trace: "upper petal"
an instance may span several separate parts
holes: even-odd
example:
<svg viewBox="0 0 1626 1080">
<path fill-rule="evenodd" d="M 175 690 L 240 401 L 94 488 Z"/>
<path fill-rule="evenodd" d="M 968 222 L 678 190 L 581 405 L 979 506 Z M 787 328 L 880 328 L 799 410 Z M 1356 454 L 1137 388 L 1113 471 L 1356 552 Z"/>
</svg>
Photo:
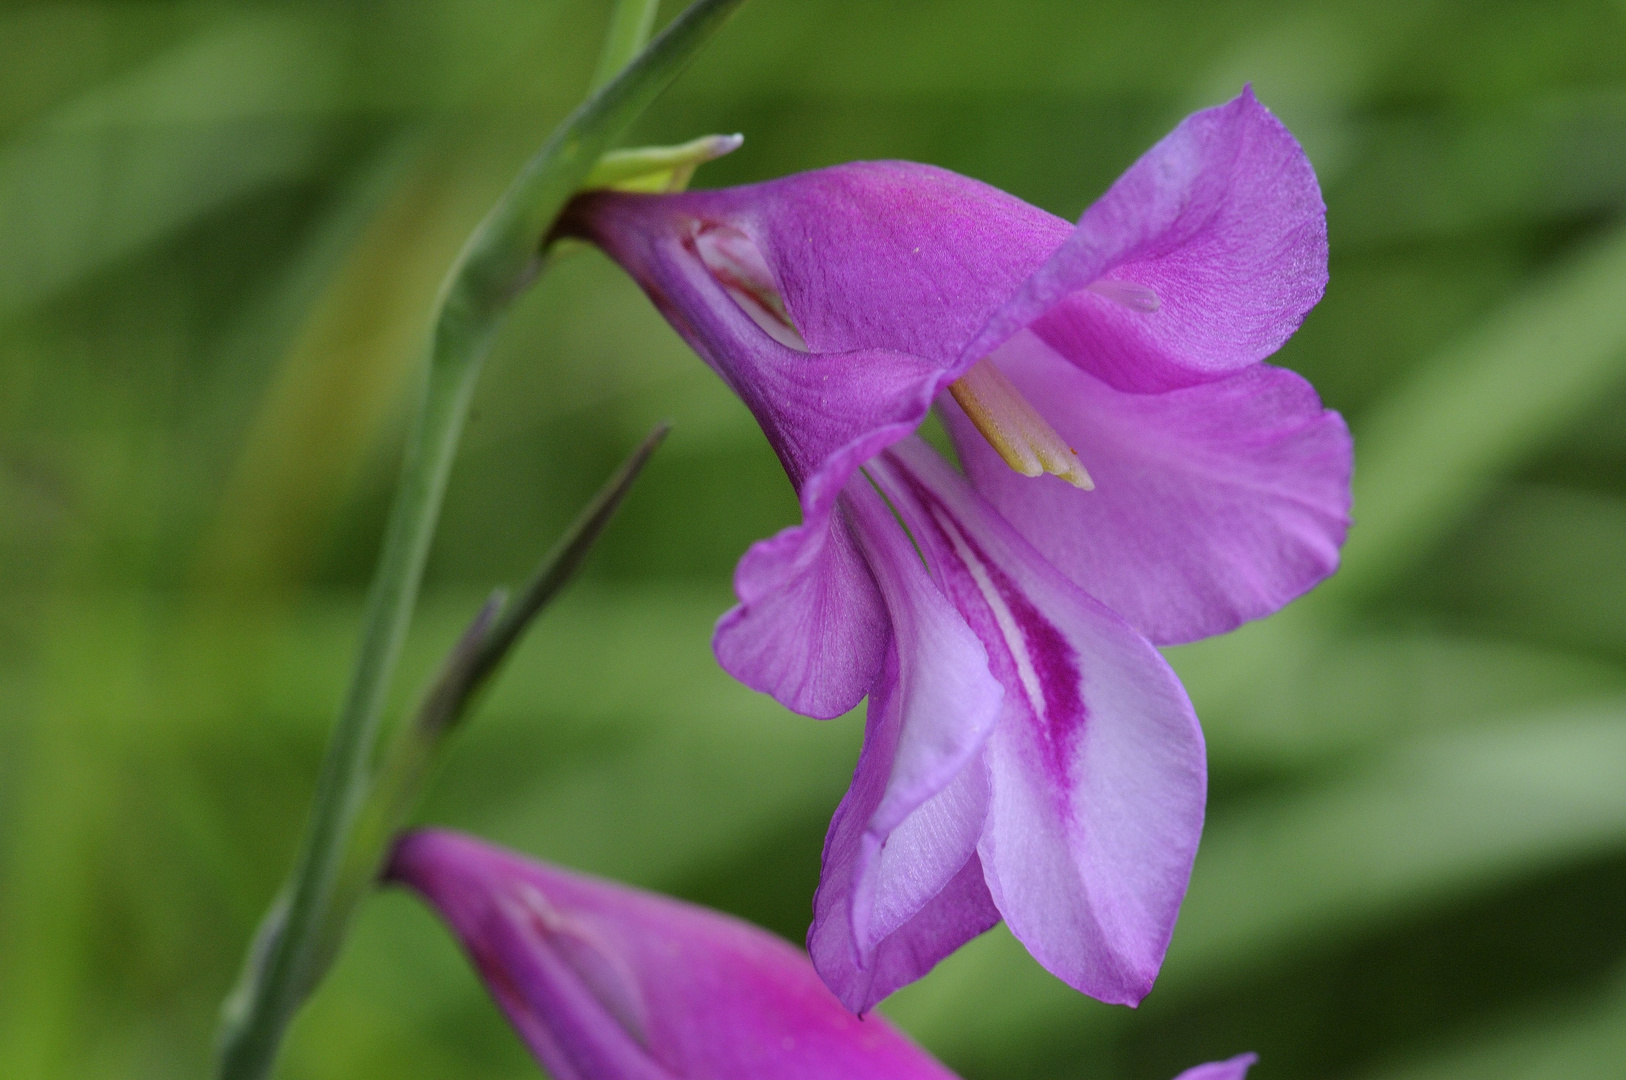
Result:
<svg viewBox="0 0 1626 1080">
<path fill-rule="evenodd" d="M 435 905 L 463 942 L 501 1006 L 546 1068 L 561 1080 L 758 1080 L 766 1075 L 801 1080 L 952 1080 L 952 1075 L 879 1018 L 860 1020 L 843 1008 L 818 979 L 805 955 L 784 941 L 729 916 L 532 862 L 469 837 L 436 831 L 410 834 L 398 844 L 388 875 L 419 890 Z"/>
<path fill-rule="evenodd" d="M 1310 384 L 1290 371 L 1262 364 L 1218 381 L 1157 394 L 1124 393 L 1068 363 L 1034 335 L 1024 331 L 995 353 L 995 362 L 1077 453 L 1095 481 L 1094 491 L 1081 491 L 1051 477 L 1026 478 L 1009 469 L 947 396 L 941 402 L 943 416 L 969 477 L 981 493 L 1056 567 L 1160 645 L 1192 641 L 1273 612 L 1333 572 L 1349 523 L 1353 458 L 1349 434 L 1339 414 L 1324 409 Z"/>
<path fill-rule="evenodd" d="M 1322 295 L 1328 275 L 1325 209 L 1312 167 L 1288 130 L 1246 90 L 1230 103 L 1193 114 L 1137 161 L 1081 218 L 1076 229 L 977 334 L 966 350 L 972 359 L 988 354 L 1018 331 L 1029 326 L 1071 362 L 1122 390 L 1155 391 L 1212 380 L 1256 363 L 1280 347 Z M 1122 303 L 1088 286 L 1104 280 L 1155 294 L 1157 306 Z"/>
<path fill-rule="evenodd" d="M 983 753 L 989 771 L 990 807 L 979 851 L 992 898 L 1014 934 L 1047 969 L 1074 987 L 1108 1002 L 1134 1004 L 1148 991 L 1161 963 L 1189 877 L 1203 818 L 1206 778 L 1202 737 L 1185 691 L 1154 646 L 1055 570 L 956 473 L 917 438 L 895 445 L 872 467 L 958 607 L 987 646 L 995 673 L 1007 688 L 1003 714 Z"/>
<path fill-rule="evenodd" d="M 574 201 L 564 222 L 601 245 L 636 279 L 673 326 L 751 410 L 800 493 L 841 459 L 845 469 L 839 479 L 825 475 L 821 487 L 828 504 L 857 465 L 919 422 L 936 391 L 942 365 L 926 355 L 876 341 L 831 349 L 808 329 L 802 310 L 790 310 L 796 329 L 811 349 L 806 351 L 770 333 L 733 296 L 765 284 L 740 282 L 735 272 L 719 277 L 702 257 L 699 238 L 712 222 L 704 211 L 709 202 L 726 195 L 731 203 L 749 195 L 749 188 L 727 192 L 700 192 L 677 196 L 641 196 L 593 192 Z M 744 231 L 729 248 L 750 248 L 756 237 Z M 786 268 L 770 259 L 764 270 L 780 275 Z"/>
<path fill-rule="evenodd" d="M 718 226 L 743 233 L 755 245 L 796 328 L 814 353 L 881 348 L 909 352 L 944 370 L 957 362 L 967 341 L 1070 234 L 1068 222 L 988 185 L 933 166 L 899 161 L 851 163 L 742 187 L 655 197 L 597 193 L 577 199 L 563 220 L 564 231 L 599 242 L 648 289 L 662 287 L 656 270 L 636 253 L 642 236 L 689 235 Z"/>
</svg>

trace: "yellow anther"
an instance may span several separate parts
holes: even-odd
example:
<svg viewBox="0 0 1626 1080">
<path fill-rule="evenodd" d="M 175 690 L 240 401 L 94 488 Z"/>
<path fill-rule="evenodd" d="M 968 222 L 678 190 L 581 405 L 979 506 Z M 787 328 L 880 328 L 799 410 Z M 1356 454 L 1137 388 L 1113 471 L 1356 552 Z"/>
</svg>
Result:
<svg viewBox="0 0 1626 1080">
<path fill-rule="evenodd" d="M 959 379 L 950 384 L 949 391 L 971 421 L 1010 467 L 1022 475 L 1034 477 L 1050 473 L 1083 490 L 1092 490 L 1095 485 L 1076 454 L 990 359 L 983 358 Z"/>
</svg>

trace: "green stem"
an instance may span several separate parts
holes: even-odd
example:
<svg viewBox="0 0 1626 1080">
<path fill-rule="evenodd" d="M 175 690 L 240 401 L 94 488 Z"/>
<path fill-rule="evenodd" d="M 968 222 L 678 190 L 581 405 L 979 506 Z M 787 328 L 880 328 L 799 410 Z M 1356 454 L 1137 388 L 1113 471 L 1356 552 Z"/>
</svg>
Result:
<svg viewBox="0 0 1626 1080">
<path fill-rule="evenodd" d="M 259 963 L 254 965 L 224 1029 L 218 1075 L 223 1078 L 260 1078 L 268 1073 L 288 1022 L 321 975 L 314 946 L 324 935 L 324 926 L 334 915 L 330 901 L 350 831 L 368 782 L 370 758 L 385 697 L 413 609 L 454 453 L 482 362 L 498 324 L 492 319 L 482 327 L 442 316 L 432 343 L 428 374 L 411 434 L 381 557 L 363 620 L 364 630 L 352 679 L 323 764 L 306 833 L 292 877 L 261 938 Z"/>
<path fill-rule="evenodd" d="M 221 1080 L 259 1080 L 269 1072 L 289 1021 L 322 975 L 351 910 L 335 907 L 336 887 L 365 792 L 381 712 L 415 602 L 454 453 L 477 377 L 510 303 L 542 271 L 544 240 L 555 218 L 601 157 L 743 0 L 697 0 L 611 81 L 596 91 L 547 141 L 472 235 L 444 287 L 429 350 L 428 374 L 409 441 L 381 557 L 369 597 L 356 667 L 324 760 L 311 813 L 293 874 L 259 931 L 222 1024 L 217 1075 Z"/>
<path fill-rule="evenodd" d="M 447 656 L 411 720 L 396 732 L 373 777 L 340 880 L 338 906 L 353 905 L 374 881 L 384 861 L 393 835 L 405 824 L 448 733 L 462 721 L 483 690 L 534 621 L 575 574 L 647 462 L 671 428 L 663 422 L 649 434 L 591 500 L 541 562 L 511 605 L 500 589 L 489 598 Z M 336 938 L 328 943 L 329 951 L 339 945 Z"/>
<path fill-rule="evenodd" d="M 598 65 L 591 85 L 596 88 L 607 83 L 641 51 L 649 39 L 660 0 L 616 0 Z"/>
</svg>

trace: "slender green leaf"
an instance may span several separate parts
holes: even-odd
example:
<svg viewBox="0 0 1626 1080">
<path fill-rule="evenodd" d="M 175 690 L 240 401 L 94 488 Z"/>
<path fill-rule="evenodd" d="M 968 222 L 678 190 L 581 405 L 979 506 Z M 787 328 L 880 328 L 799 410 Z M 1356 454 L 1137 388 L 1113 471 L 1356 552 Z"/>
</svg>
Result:
<svg viewBox="0 0 1626 1080">
<path fill-rule="evenodd" d="M 449 732 L 460 723 L 531 625 L 573 577 L 670 427 L 658 425 L 606 482 L 548 554 L 510 605 L 501 590 L 488 599 L 447 655 L 414 715 L 400 727 L 379 765 L 351 839 L 334 902 L 341 911 L 357 903 L 376 877 L 392 836 L 405 824 Z M 330 952 L 340 944 L 335 936 L 325 946 Z"/>
</svg>

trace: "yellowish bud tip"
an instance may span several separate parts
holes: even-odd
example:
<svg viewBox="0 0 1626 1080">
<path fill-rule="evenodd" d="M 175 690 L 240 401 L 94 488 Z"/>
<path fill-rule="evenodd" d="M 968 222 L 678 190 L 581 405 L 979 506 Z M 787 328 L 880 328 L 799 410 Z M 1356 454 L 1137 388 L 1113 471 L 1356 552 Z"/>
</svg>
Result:
<svg viewBox="0 0 1626 1080">
<path fill-rule="evenodd" d="M 671 193 L 685 190 L 698 166 L 733 152 L 743 144 L 743 134 L 704 136 L 680 145 L 648 147 L 612 151 L 602 158 L 583 183 L 582 190 L 605 189 L 646 193 Z"/>
<path fill-rule="evenodd" d="M 992 361 L 985 357 L 949 386 L 949 391 L 971 421 L 1010 467 L 1022 475 L 1035 477 L 1050 473 L 1083 490 L 1093 490 L 1094 483 L 1075 453 Z"/>
</svg>

